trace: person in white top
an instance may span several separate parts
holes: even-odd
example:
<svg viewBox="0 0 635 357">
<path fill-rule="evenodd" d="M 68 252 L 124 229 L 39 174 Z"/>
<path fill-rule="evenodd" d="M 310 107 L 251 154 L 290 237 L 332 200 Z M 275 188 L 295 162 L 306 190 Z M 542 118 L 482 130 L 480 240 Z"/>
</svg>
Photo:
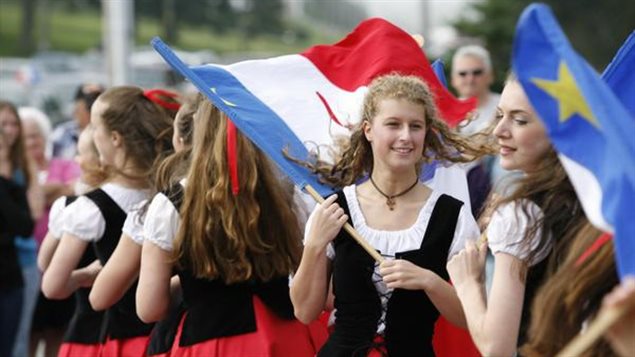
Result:
<svg viewBox="0 0 635 357">
<path fill-rule="evenodd" d="M 93 127 L 89 125 L 82 132 L 79 137 L 77 147 L 77 153 L 75 160 L 81 171 L 79 179 L 80 185 L 76 185 L 74 190 L 76 195 L 80 195 L 102 185 L 108 179 L 108 172 L 100 163 L 99 158 L 99 154 L 93 141 Z M 48 225 L 48 231 L 40 247 L 38 254 L 38 267 L 43 272 L 47 269 L 53 255 L 62 236 L 63 216 L 63 212 L 66 206 L 67 196 L 62 196 L 55 200 L 51 207 Z"/>
<path fill-rule="evenodd" d="M 459 130 L 462 134 L 469 135 L 483 130 L 493 122 L 496 111 L 496 107 L 500 98 L 500 94 L 491 91 L 490 88 L 494 80 L 494 76 L 489 52 L 483 47 L 476 45 L 469 45 L 458 48 L 452 59 L 451 80 L 451 84 L 461 98 L 477 97 L 478 101 L 478 105 L 475 117 L 459 126 Z"/>
<path fill-rule="evenodd" d="M 419 355 L 432 353 L 432 329 L 439 312 L 457 325 L 464 325 L 463 313 L 453 288 L 448 282 L 445 267 L 446 260 L 463 247 L 465 240 L 478 238 L 479 230 L 471 214 L 459 200 L 440 194 L 421 183 L 418 176 L 420 167 L 425 161 L 438 159 L 453 162 L 467 162 L 486 152 L 453 132 L 438 118 L 435 104 L 426 84 L 417 77 L 392 74 L 376 78 L 370 85 L 364 101 L 362 120 L 351 136 L 350 144 L 343 146 L 339 161 L 332 165 L 314 167 L 325 181 L 343 189 L 317 206 L 307 223 L 303 256 L 292 283 L 291 294 L 296 316 L 306 324 L 314 319 L 324 310 L 332 277 L 336 312 L 335 330 L 318 355 L 364 355 L 373 348 L 386 349 L 388 354 L 405 355 Z M 379 266 L 340 229 L 349 218 L 353 226 L 369 244 L 386 258 Z"/>
<path fill-rule="evenodd" d="M 497 111 L 497 125 L 493 132 L 498 142 L 501 167 L 510 170 L 520 170 L 525 174 L 514 182 L 513 190 L 509 195 L 490 201 L 483 220 L 490 221 L 486 229 L 487 243 L 468 242 L 466 249 L 451 259 L 447 267 L 462 305 L 469 331 L 479 351 L 486 356 L 511 356 L 525 340 L 529 311 L 535 292 L 545 275 L 547 263 L 559 261 L 567 246 L 567 238 L 572 236 L 584 216 L 574 191 L 540 120 L 531 105 L 521 86 L 512 74 L 505 85 Z M 491 289 L 486 298 L 483 279 L 485 259 L 488 246 L 494 256 L 494 271 Z"/>
<path fill-rule="evenodd" d="M 94 128 L 93 138 L 98 151 L 101 164 L 111 168 L 112 174 L 108 182 L 97 189 L 79 197 L 64 210 L 63 236 L 43 277 L 42 290 L 48 298 L 65 298 L 81 287 L 91 286 L 99 269 L 94 269 L 88 274 L 77 275 L 77 267 L 87 249 L 94 249 L 100 263 L 106 264 L 119 240 L 126 215 L 142 201 L 149 198 L 151 185 L 150 172 L 156 158 L 162 157 L 171 149 L 172 119 L 161 106 L 157 104 L 140 88 L 122 86 L 109 89 L 99 96 L 91 109 L 91 124 Z M 143 353 L 151 329 L 151 325 L 145 325 L 133 314 L 113 313 L 108 319 L 108 323 L 103 332 L 107 341 L 101 346 L 103 354 L 122 355 Z M 134 308 L 134 292 L 129 299 L 123 299 L 118 311 Z M 67 351 L 68 355 L 89 353 L 86 351 Z"/>
<path fill-rule="evenodd" d="M 91 306 L 98 311 L 106 309 L 118 302 L 137 279 L 139 271 L 141 255 L 141 248 L 144 240 L 143 229 L 144 222 L 147 217 L 148 207 L 151 200 L 149 199 L 141 202 L 129 212 L 122 228 L 122 235 L 111 257 L 98 276 L 93 284 L 90 296 Z M 188 147 L 191 142 L 191 130 L 183 134 L 179 130 L 180 123 L 192 124 L 192 117 L 193 111 L 190 106 L 182 105 L 173 121 L 171 142 L 173 147 L 179 152 Z M 165 176 L 171 174 L 161 168 L 165 160 L 157 160 L 151 170 L 151 176 L 157 178 L 161 170 Z M 174 95 L 174 99 L 165 95 L 161 97 L 162 101 L 181 105 Z M 151 185 L 151 191 L 161 191 L 165 187 L 158 187 L 156 180 Z M 173 153 L 165 159 L 171 158 Z"/>
</svg>

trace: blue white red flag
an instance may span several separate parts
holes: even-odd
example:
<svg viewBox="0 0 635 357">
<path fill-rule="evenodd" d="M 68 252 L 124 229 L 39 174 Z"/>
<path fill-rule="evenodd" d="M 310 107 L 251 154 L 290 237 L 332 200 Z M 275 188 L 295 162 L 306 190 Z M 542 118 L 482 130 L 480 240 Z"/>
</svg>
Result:
<svg viewBox="0 0 635 357">
<path fill-rule="evenodd" d="M 189 80 L 235 123 L 236 127 L 272 158 L 291 179 L 302 189 L 308 183 L 324 196 L 332 192 L 331 188 L 320 184 L 307 170 L 287 160 L 282 153 L 283 148 L 287 148 L 293 157 L 303 160 L 309 157 L 306 147 L 322 147 L 325 152 L 339 137 L 348 138 L 349 128 L 359 122 L 363 98 L 369 83 L 377 76 L 393 72 L 418 76 L 427 82 L 433 93 L 441 115 L 450 125 L 455 125 L 465 118 L 466 114 L 475 108 L 476 100 L 458 100 L 439 82 L 420 47 L 410 35 L 387 21 L 380 19 L 371 19 L 363 22 L 342 40 L 333 45 L 321 45 L 312 47 L 300 54 L 283 56 L 260 60 L 245 61 L 226 66 L 211 64 L 191 67 L 181 61 L 167 45 L 157 38 L 151 42 L 154 47 L 173 68 Z"/>
<path fill-rule="evenodd" d="M 549 8 L 540 4 L 531 4 L 522 14 L 517 25 L 512 58 L 513 68 L 533 106 L 545 124 L 552 141 L 559 152 L 561 160 L 574 186 L 588 218 L 598 228 L 614 234 L 615 249 L 620 276 L 635 274 L 635 222 L 633 215 L 635 208 L 635 119 L 599 74 L 573 49 Z"/>
</svg>

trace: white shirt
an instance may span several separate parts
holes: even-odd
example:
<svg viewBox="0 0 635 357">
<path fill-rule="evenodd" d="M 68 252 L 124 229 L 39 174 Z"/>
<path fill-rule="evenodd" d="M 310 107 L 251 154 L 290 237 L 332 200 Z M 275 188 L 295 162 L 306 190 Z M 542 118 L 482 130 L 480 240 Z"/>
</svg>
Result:
<svg viewBox="0 0 635 357">
<path fill-rule="evenodd" d="M 180 223 L 180 216 L 178 211 L 170 199 L 164 193 L 157 193 L 151 201 L 143 226 L 143 233 L 144 239 L 156 245 L 160 248 L 166 251 L 171 252 L 173 248 L 173 242 L 177 234 Z"/>
<path fill-rule="evenodd" d="M 56 199 L 52 205 L 49 212 L 48 230 L 51 235 L 54 239 L 61 239 L 62 234 L 63 220 L 62 218 L 64 209 L 65 209 L 67 197 L 65 196 L 61 196 Z"/>
<path fill-rule="evenodd" d="M 496 112 L 496 108 L 500 100 L 500 94 L 492 92 L 490 92 L 486 101 L 484 102 L 479 102 L 479 105 L 477 109 L 477 116 L 469 122 L 465 121 L 459 124 L 459 132 L 464 135 L 470 135 L 483 130 L 489 126 L 495 118 Z"/>
<path fill-rule="evenodd" d="M 122 228 L 122 233 L 125 233 L 132 241 L 138 245 L 142 245 L 144 239 L 143 230 L 143 226 L 144 216 L 147 212 L 147 208 L 143 208 L 147 204 L 148 200 L 143 200 L 132 209 L 128 214 Z"/>
<path fill-rule="evenodd" d="M 534 203 L 528 200 L 523 201 L 528 211 L 529 217 L 524 214 L 521 203 L 516 201 L 505 204 L 500 207 L 493 213 L 489 224 L 486 231 L 489 249 L 495 254 L 501 252 L 509 254 L 520 259 L 525 259 L 531 251 L 537 249 L 542 233 L 541 227 L 537 230 L 528 249 L 521 249 L 527 244 L 520 244 L 524 239 L 525 233 L 534 222 L 543 216 L 541 209 Z M 547 256 L 551 243 L 549 239 L 547 246 L 530 262 L 530 266 L 539 263 Z"/>
<path fill-rule="evenodd" d="M 80 196 L 63 210 L 63 232 L 71 234 L 83 240 L 91 242 L 100 240 L 105 231 L 106 223 L 105 219 L 96 204 L 91 200 L 84 196 Z M 127 188 L 115 183 L 107 183 L 100 188 L 112 198 L 115 202 L 126 214 L 142 201 L 148 198 L 149 192 L 146 190 Z"/>
</svg>

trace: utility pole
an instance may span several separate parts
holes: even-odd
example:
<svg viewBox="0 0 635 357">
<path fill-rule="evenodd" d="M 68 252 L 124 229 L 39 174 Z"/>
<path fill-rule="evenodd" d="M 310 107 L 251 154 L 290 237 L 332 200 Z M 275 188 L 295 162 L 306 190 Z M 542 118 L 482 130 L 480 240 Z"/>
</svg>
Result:
<svg viewBox="0 0 635 357">
<path fill-rule="evenodd" d="M 107 70 L 110 86 L 129 84 L 131 80 L 130 75 L 130 66 L 129 62 L 134 38 L 133 16 L 134 12 L 134 2 L 130 0 L 102 0 L 102 6 L 104 17 L 102 21 L 103 31 L 103 45 L 107 66 Z"/>
</svg>

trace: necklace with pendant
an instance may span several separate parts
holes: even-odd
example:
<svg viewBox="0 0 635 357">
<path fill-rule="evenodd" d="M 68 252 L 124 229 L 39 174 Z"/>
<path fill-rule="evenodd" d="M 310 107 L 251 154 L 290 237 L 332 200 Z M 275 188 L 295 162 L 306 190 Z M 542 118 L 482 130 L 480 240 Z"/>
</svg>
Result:
<svg viewBox="0 0 635 357">
<path fill-rule="evenodd" d="M 417 184 L 419 180 L 418 177 L 412 185 L 403 191 L 399 193 L 392 195 L 388 195 L 381 190 L 377 185 L 373 179 L 371 174 L 370 179 L 371 183 L 374 187 L 380 194 L 386 198 L 386 203 L 390 210 L 393 211 L 396 203 L 395 198 L 404 195 L 413 189 Z"/>
</svg>

